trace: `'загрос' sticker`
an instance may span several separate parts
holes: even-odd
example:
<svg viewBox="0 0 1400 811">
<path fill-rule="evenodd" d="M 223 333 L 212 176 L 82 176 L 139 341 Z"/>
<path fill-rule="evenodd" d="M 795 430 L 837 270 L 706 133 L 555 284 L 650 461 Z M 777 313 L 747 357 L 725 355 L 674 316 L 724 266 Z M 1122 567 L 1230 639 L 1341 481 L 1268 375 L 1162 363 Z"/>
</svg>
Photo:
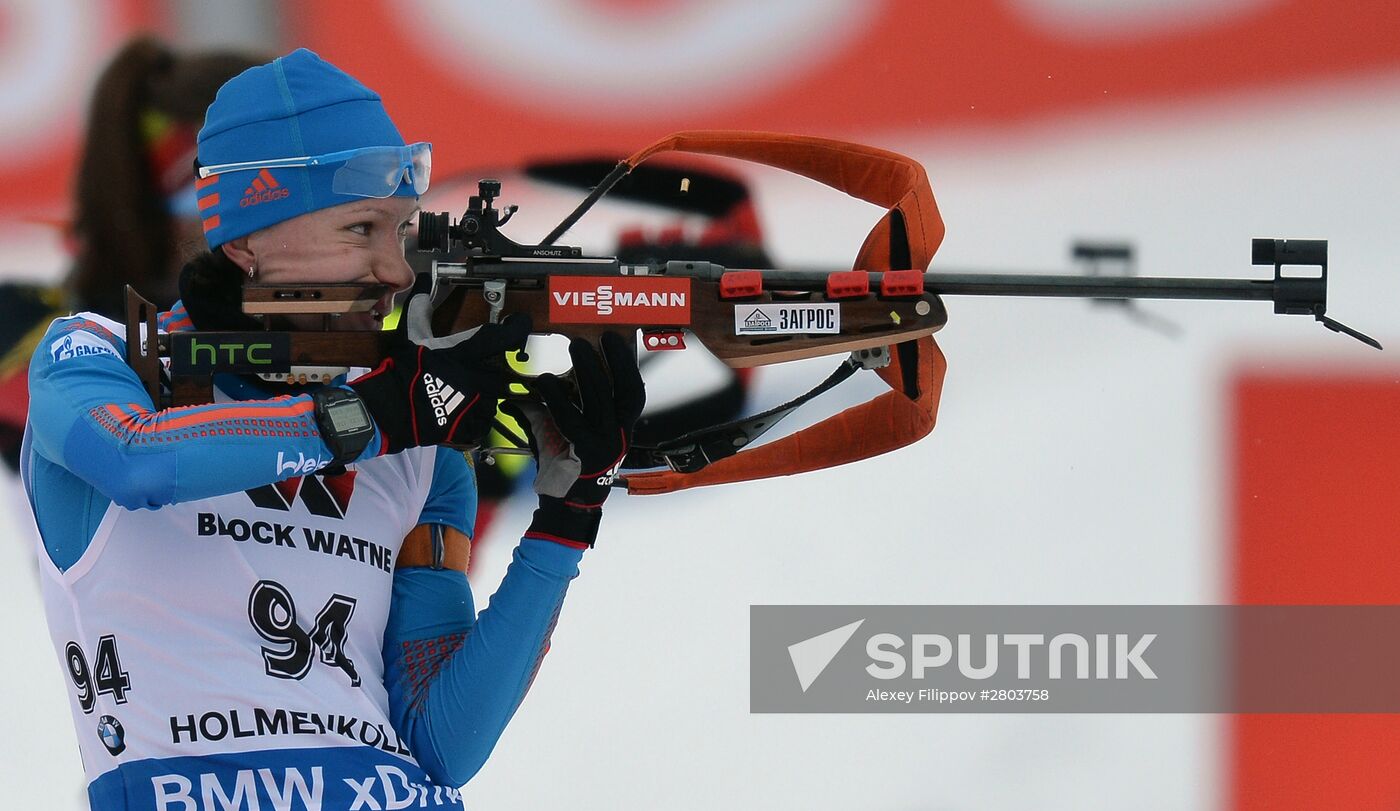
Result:
<svg viewBox="0 0 1400 811">
<path fill-rule="evenodd" d="M 840 305 L 833 303 L 807 303 L 779 304 L 766 304 L 735 305 L 735 335 L 806 334 L 836 334 L 840 332 Z"/>
</svg>

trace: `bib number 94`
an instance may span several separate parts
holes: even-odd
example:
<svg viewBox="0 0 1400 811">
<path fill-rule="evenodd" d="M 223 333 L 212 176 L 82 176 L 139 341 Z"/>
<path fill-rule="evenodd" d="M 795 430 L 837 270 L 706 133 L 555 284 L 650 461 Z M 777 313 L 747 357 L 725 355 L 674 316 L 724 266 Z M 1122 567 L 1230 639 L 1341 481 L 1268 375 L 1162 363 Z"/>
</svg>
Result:
<svg viewBox="0 0 1400 811">
<path fill-rule="evenodd" d="M 65 664 L 68 674 L 76 689 L 79 706 L 85 714 L 92 713 L 99 695 L 111 695 L 116 704 L 124 704 L 127 700 L 127 693 L 131 688 L 131 681 L 127 672 L 122 669 L 114 635 L 105 635 L 100 638 L 96 649 L 92 668 L 80 645 L 75 641 L 68 642 L 65 648 Z"/>
<path fill-rule="evenodd" d="M 249 597 L 248 613 L 251 624 L 261 637 L 271 644 L 261 648 L 267 676 L 296 681 L 305 678 L 316 659 L 341 670 L 349 677 L 351 686 L 359 686 L 360 679 L 354 664 L 345 651 L 348 624 L 354 615 L 356 600 L 340 594 L 333 594 L 316 616 L 309 632 L 300 627 L 293 597 L 284 586 L 272 580 L 263 580 L 256 583 Z"/>
</svg>

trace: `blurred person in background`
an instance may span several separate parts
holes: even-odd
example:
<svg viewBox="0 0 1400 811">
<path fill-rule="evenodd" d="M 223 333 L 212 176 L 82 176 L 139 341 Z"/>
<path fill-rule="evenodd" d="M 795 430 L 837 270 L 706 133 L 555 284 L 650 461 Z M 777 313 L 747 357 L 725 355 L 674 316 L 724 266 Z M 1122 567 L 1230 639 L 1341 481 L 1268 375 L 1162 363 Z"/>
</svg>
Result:
<svg viewBox="0 0 1400 811">
<path fill-rule="evenodd" d="M 20 467 L 41 537 L 41 578 L 51 637 L 62 662 L 93 808 L 99 811 L 221 807 L 462 807 L 456 790 L 480 769 L 533 681 L 582 555 L 596 539 L 604 503 L 645 398 L 632 345 L 614 333 L 603 336 L 601 357 L 586 341 L 570 344 L 577 394 L 559 378 L 543 374 L 531 384 L 543 402 L 519 403 L 517 413 L 537 444 L 539 505 L 489 606 L 478 618 L 465 574 L 476 506 L 474 473 L 458 446 L 479 443 L 505 390 L 504 353 L 522 346 L 531 326 L 523 315 L 443 339 L 428 335 L 429 296 L 420 292 L 405 306 L 400 344 L 375 370 L 328 385 L 270 389 L 257 377 L 217 375 L 215 403 L 161 410 L 125 361 L 124 324 L 91 312 L 54 321 L 30 362 L 30 423 Z M 349 283 L 380 285 L 387 291 L 374 311 L 340 317 L 339 328 L 376 330 L 393 294 L 413 281 L 403 241 L 431 172 L 431 145 L 405 143 L 377 94 L 309 51 L 301 50 L 237 75 L 220 89 L 198 136 L 198 206 L 209 251 L 191 260 L 180 276 L 181 301 L 158 319 L 163 331 L 248 329 L 239 305 L 242 284 Z"/>
<path fill-rule="evenodd" d="M 157 38 L 142 35 L 123 46 L 103 71 L 93 90 L 74 190 L 72 219 L 63 229 L 74 261 L 60 287 L 44 287 L 13 283 L 0 285 L 0 455 L 16 473 L 27 404 L 27 367 L 35 347 L 53 319 L 69 312 L 87 311 L 118 319 L 123 318 L 123 289 L 128 284 L 165 309 L 177 298 L 177 278 L 182 264 L 203 246 L 194 186 L 195 137 L 216 91 L 225 81 L 266 59 L 232 51 L 177 52 Z"/>
</svg>

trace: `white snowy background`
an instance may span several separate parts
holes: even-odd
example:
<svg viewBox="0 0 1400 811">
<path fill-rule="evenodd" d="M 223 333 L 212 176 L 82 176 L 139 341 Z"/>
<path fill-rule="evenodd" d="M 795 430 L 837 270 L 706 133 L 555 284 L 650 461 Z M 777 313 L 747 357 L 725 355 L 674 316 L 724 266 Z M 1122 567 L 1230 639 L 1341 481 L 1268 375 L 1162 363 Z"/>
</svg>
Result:
<svg viewBox="0 0 1400 811">
<path fill-rule="evenodd" d="M 830 472 L 653 498 L 612 498 L 599 547 L 587 555 L 540 675 L 492 758 L 464 793 L 471 808 L 1103 809 L 1210 809 L 1223 804 L 1224 717 L 1183 715 L 754 715 L 748 711 L 748 617 L 751 604 L 904 603 L 1208 603 L 1225 601 L 1225 384 L 1232 370 L 1257 365 L 1397 369 L 1399 363 L 1300 317 L 1274 316 L 1264 303 L 1145 302 L 1139 306 L 1181 327 L 1175 339 L 1144 328 L 1115 309 L 1079 301 L 948 298 L 949 322 L 938 338 L 950 362 L 936 431 L 928 439 L 899 452 Z M 1327 238 L 1331 248 L 1330 314 L 1390 345 L 1400 346 L 1394 219 L 1400 208 L 1400 78 L 1384 76 L 1044 121 L 1016 129 L 939 135 L 883 132 L 868 139 L 923 161 L 948 226 L 933 267 L 1069 270 L 1072 238 L 1123 238 L 1136 244 L 1142 275 L 1263 277 L 1248 264 L 1251 236 Z M 0 668 L 0 776 L 6 808 L 83 809 L 81 776 L 61 671 L 44 627 L 28 523 L 8 480 L 0 504 L 0 598 L 7 629 L 6 667 Z M 823 265 L 852 254 L 877 212 L 798 179 L 760 171 L 751 176 L 772 251 L 781 262 Z M 504 569 L 514 534 L 528 523 L 529 498 L 514 500 L 480 548 L 474 583 L 483 603 Z M 38 233 L 10 233 L 0 245 L 0 274 L 57 280 L 63 259 Z M 833 363 L 830 358 L 761 371 L 754 405 L 773 404 L 817 381 Z M 822 414 L 871 395 L 873 377 L 827 396 Z"/>
</svg>

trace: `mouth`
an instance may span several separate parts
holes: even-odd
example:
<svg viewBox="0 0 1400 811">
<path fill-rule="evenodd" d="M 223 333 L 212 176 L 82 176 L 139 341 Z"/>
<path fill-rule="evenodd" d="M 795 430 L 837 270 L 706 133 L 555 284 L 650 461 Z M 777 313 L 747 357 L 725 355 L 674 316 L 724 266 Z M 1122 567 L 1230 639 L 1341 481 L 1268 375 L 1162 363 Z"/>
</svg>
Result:
<svg viewBox="0 0 1400 811">
<path fill-rule="evenodd" d="M 340 330 L 364 330 L 377 331 L 383 329 L 384 320 L 392 310 L 394 294 L 390 293 L 380 298 L 369 310 L 348 314 L 337 319 L 336 328 Z"/>
<path fill-rule="evenodd" d="M 394 296 L 392 292 L 382 296 L 370 310 L 370 316 L 376 326 L 382 326 L 382 322 L 392 310 Z"/>
</svg>

